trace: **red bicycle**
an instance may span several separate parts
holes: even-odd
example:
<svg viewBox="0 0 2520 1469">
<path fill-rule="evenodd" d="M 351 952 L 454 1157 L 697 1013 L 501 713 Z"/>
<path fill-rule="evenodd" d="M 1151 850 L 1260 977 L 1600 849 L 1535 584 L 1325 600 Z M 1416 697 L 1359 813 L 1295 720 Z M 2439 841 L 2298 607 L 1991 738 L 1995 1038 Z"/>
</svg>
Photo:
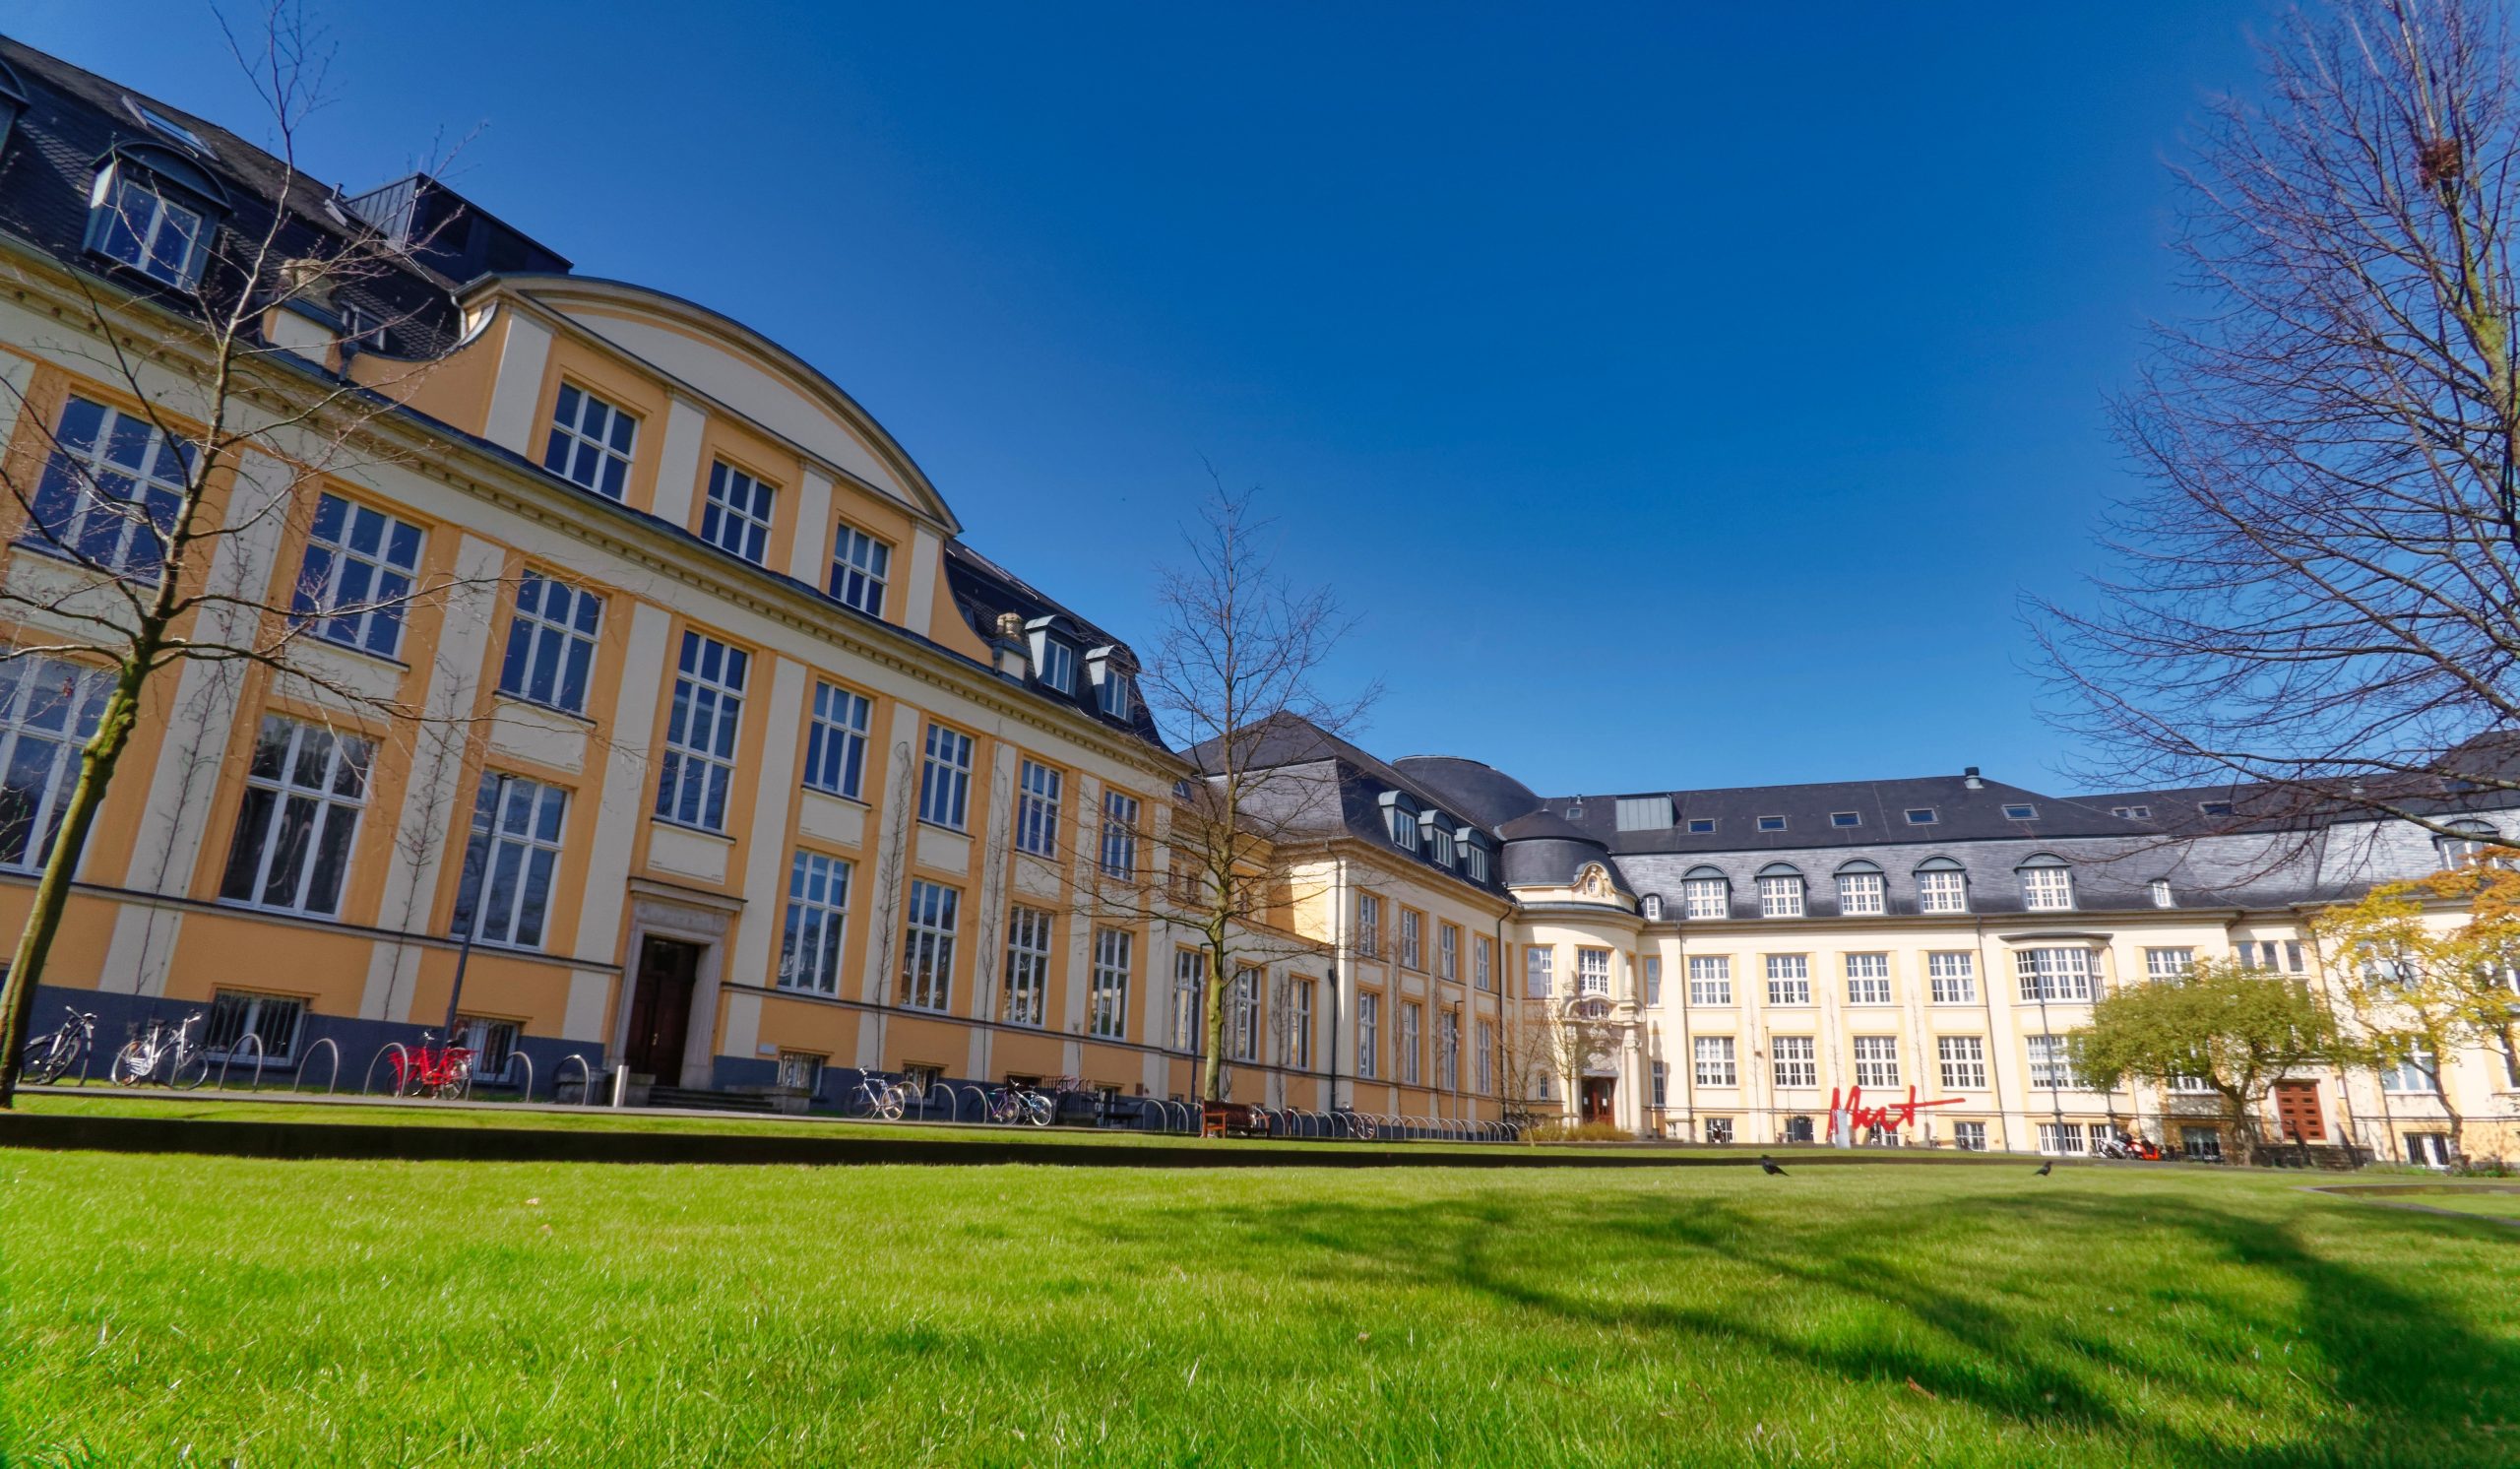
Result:
<svg viewBox="0 0 2520 1469">
<path fill-rule="evenodd" d="M 434 1033 L 424 1032 L 419 1045 L 410 1049 L 397 1044 L 388 1049 L 396 1095 L 461 1101 L 469 1092 L 475 1053 L 468 1047 L 433 1045 Z"/>
</svg>

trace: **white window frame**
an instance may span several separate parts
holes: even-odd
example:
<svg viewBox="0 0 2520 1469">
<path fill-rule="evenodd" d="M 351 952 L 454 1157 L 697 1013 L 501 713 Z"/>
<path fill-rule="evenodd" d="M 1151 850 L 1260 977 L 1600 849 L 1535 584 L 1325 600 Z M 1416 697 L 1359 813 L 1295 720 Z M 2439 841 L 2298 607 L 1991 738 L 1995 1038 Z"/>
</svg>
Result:
<svg viewBox="0 0 2520 1469">
<path fill-rule="evenodd" d="M 1003 1017 L 1010 1024 L 1038 1028 L 1045 1025 L 1046 997 L 1055 931 L 1055 914 L 1016 903 L 1009 908 L 1007 952 L 1005 958 Z"/>
<path fill-rule="evenodd" d="M 1770 954 L 1765 956 L 1765 973 L 1768 1004 L 1778 1006 L 1809 1006 L 1812 1001 L 1807 954 Z"/>
<path fill-rule="evenodd" d="M 1368 892 L 1358 892 L 1356 902 L 1356 950 L 1360 957 L 1371 959 L 1379 957 L 1381 946 L 1381 904 L 1379 895 Z"/>
<path fill-rule="evenodd" d="M 836 524 L 833 566 L 830 590 L 835 600 L 878 619 L 883 618 L 892 544 L 842 521 Z"/>
<path fill-rule="evenodd" d="M 1804 879 L 1797 875 L 1763 875 L 1756 878 L 1762 918 L 1797 918 L 1805 916 Z"/>
<path fill-rule="evenodd" d="M 78 777 L 82 747 L 94 734 L 112 687 L 110 672 L 48 657 L 28 657 L 0 662 L 0 783 L 25 818 L 24 825 L 0 830 L 0 866 L 19 871 L 38 871 L 45 862 Z M 21 776 L 39 773 L 39 781 L 21 782 Z"/>
<path fill-rule="evenodd" d="M 1475 1022 L 1474 1033 L 1477 1049 L 1474 1064 L 1475 1089 L 1479 1095 L 1493 1094 L 1494 1088 L 1495 1028 L 1490 1020 L 1480 1019 Z"/>
<path fill-rule="evenodd" d="M 1289 1019 L 1289 1062 L 1297 1070 L 1309 1070 L 1313 1064 L 1316 982 L 1308 978 L 1295 978 L 1290 987 L 1291 1012 Z"/>
<path fill-rule="evenodd" d="M 2183 981 L 2192 975 L 2194 966 L 2194 949 L 2190 947 L 2146 947 L 2144 951 L 2147 977 L 2155 981 L 2169 980 Z"/>
<path fill-rule="evenodd" d="M 776 487 L 722 459 L 714 460 L 705 492 L 701 539 L 754 564 L 765 564 L 775 524 Z"/>
<path fill-rule="evenodd" d="M 71 557 L 136 581 L 153 583 L 158 578 L 164 547 L 151 527 L 170 532 L 189 478 L 193 445 L 166 437 L 146 418 L 74 394 L 65 404 L 50 438 L 51 447 L 19 540 L 41 552 Z M 78 419 L 94 415 L 93 437 L 82 439 Z"/>
<path fill-rule="evenodd" d="M 1611 991 L 1611 951 L 1605 948 L 1579 946 L 1576 951 L 1577 961 L 1578 993 L 1588 995 L 1608 995 Z"/>
<path fill-rule="evenodd" d="M 1437 921 L 1436 977 L 1448 981 L 1459 981 L 1459 955 L 1461 931 L 1458 926 L 1449 923 Z"/>
<path fill-rule="evenodd" d="M 658 819 L 714 832 L 724 832 L 733 782 L 750 655 L 704 633 L 686 628 L 681 643 L 654 810 Z"/>
<path fill-rule="evenodd" d="M 247 772 L 245 804 L 240 808 L 221 886 L 221 900 L 266 910 L 337 917 L 354 865 L 374 752 L 371 741 L 280 715 L 264 715 Z M 337 865 L 327 875 L 322 855 L 337 831 Z M 307 837 L 294 851 L 284 850 L 284 840 L 293 828 Z M 263 797 L 261 830 L 254 831 L 256 797 Z M 287 811 L 313 808 L 299 823 L 286 819 Z M 303 781 L 305 760 L 312 756 L 315 778 Z M 283 880 L 286 892 L 272 896 L 274 880 Z"/>
<path fill-rule="evenodd" d="M 1952 1125 L 1955 1150 L 1984 1152 L 1987 1150 L 1986 1124 L 1981 1120 L 1956 1120 Z"/>
<path fill-rule="evenodd" d="M 1926 955 L 1930 997 L 1935 1004 L 1978 1003 L 1978 990 L 1973 951 L 1931 951 Z"/>
<path fill-rule="evenodd" d="M 1982 1091 L 1986 1089 L 1986 1069 L 1984 1038 L 1974 1036 L 1943 1036 L 1936 1039 L 1939 1075 L 1942 1088 L 1948 1091 Z"/>
<path fill-rule="evenodd" d="M 1143 806 L 1136 797 L 1107 788 L 1104 793 L 1099 860 L 1100 868 L 1104 877 L 1122 881 L 1132 880 L 1137 875 L 1139 823 Z"/>
<path fill-rule="evenodd" d="M 217 223 L 209 213 L 168 197 L 165 187 L 119 160 L 99 172 L 92 189 L 90 238 L 95 252 L 178 289 L 192 289 L 200 280 Z M 161 253 L 170 240 L 182 242 L 182 255 L 170 261 Z M 132 253 L 125 254 L 114 245 L 127 240 Z M 99 210 L 105 215 L 102 224 L 94 219 Z"/>
<path fill-rule="evenodd" d="M 2099 996 L 2100 986 L 2091 950 L 2078 945 L 2025 947 L 2014 951 L 2019 997 L 2022 1001 L 2088 1002 Z"/>
<path fill-rule="evenodd" d="M 1056 767 L 1026 757 L 1019 766 L 1014 843 L 1016 851 L 1046 859 L 1056 859 L 1064 781 L 1063 773 Z"/>
<path fill-rule="evenodd" d="M 389 660 L 399 659 L 408 608 L 426 541 L 425 529 L 361 501 L 325 491 L 319 492 L 291 601 L 291 620 L 329 642 Z M 364 544 L 369 527 L 374 527 L 373 544 Z"/>
<path fill-rule="evenodd" d="M 1693 1072 L 1696 1085 L 1702 1087 L 1734 1087 L 1738 1085 L 1734 1038 L 1728 1036 L 1700 1036 L 1692 1039 Z"/>
<path fill-rule="evenodd" d="M 1839 873 L 1836 878 L 1841 916 L 1874 916 L 1886 914 L 1886 882 L 1884 874 L 1878 873 Z"/>
<path fill-rule="evenodd" d="M 1175 947 L 1172 999 L 1172 1050 L 1194 1055 L 1201 1053 L 1205 1043 L 1203 1023 L 1208 951 L 1203 948 Z"/>
<path fill-rule="evenodd" d="M 312 1002 L 304 996 L 220 987 L 215 988 L 200 1040 L 204 1055 L 214 1059 L 236 1059 L 247 1035 L 258 1036 L 265 1064 L 293 1063 Z"/>
<path fill-rule="evenodd" d="M 1356 1073 L 1359 1079 L 1378 1079 L 1380 1074 L 1379 1032 L 1380 993 L 1369 990 L 1359 990 L 1357 997 L 1357 1035 Z"/>
<path fill-rule="evenodd" d="M 1729 917 L 1730 901 L 1730 882 L 1722 878 L 1690 878 L 1682 880 L 1684 918 L 1691 920 L 1721 920 Z"/>
<path fill-rule="evenodd" d="M 2020 874 L 2025 908 L 2033 912 L 2055 912 L 2070 911 L 2075 907 L 2071 868 L 2060 864 L 2039 864 L 2020 868 Z"/>
<path fill-rule="evenodd" d="M 1729 1006 L 1732 1004 L 1731 956 L 1706 955 L 1688 957 L 1688 1002 L 1694 1006 Z"/>
<path fill-rule="evenodd" d="M 917 818 L 924 823 L 959 832 L 968 829 L 970 788 L 974 766 L 976 737 L 945 724 L 930 720 L 924 737 Z"/>
<path fill-rule="evenodd" d="M 1399 909 L 1401 961 L 1403 967 L 1414 970 L 1422 970 L 1422 916 L 1416 910 L 1404 906 Z"/>
<path fill-rule="evenodd" d="M 809 727 L 803 787 L 853 801 L 861 798 L 865 756 L 871 726 L 872 700 L 848 688 L 817 679 Z"/>
<path fill-rule="evenodd" d="M 2080 1156 L 2086 1152 L 2085 1129 L 2083 1123 L 2075 1122 L 2047 1121 L 2038 1123 L 2039 1153 L 2049 1156 Z"/>
<path fill-rule="evenodd" d="M 2084 1092 L 2090 1089 L 2073 1053 L 2072 1037 L 2064 1034 L 2027 1034 L 2024 1038 L 2028 1084 L 2033 1090 Z"/>
<path fill-rule="evenodd" d="M 1770 1042 L 1773 1083 L 1777 1088 L 1796 1089 L 1815 1088 L 1818 1084 L 1816 1037 L 1808 1036 L 1773 1036 Z"/>
<path fill-rule="evenodd" d="M 1886 952 L 1846 953 L 1844 960 L 1847 999 L 1849 1005 L 1884 1005 L 1893 1003 L 1889 957 Z"/>
<path fill-rule="evenodd" d="M 1531 945 L 1526 947 L 1526 984 L 1525 998 L 1554 996 L 1554 948 L 1548 945 Z"/>
<path fill-rule="evenodd" d="M 961 892 L 952 886 L 914 878 L 909 886 L 899 1003 L 906 1008 L 945 1014 L 950 1009 L 954 960 L 958 935 Z"/>
<path fill-rule="evenodd" d="M 1056 637 L 1043 635 L 1042 652 L 1038 677 L 1043 685 L 1063 694 L 1074 695 L 1079 663 L 1079 652 L 1074 646 Z"/>
<path fill-rule="evenodd" d="M 848 909 L 852 868 L 849 861 L 800 848 L 792 854 L 775 987 L 835 996 L 840 993 L 846 950 Z"/>
<path fill-rule="evenodd" d="M 506 697 L 583 717 L 593 676 L 604 607 L 604 597 L 529 568 L 521 575 L 511 609 L 507 643 L 502 662 L 499 692 Z"/>
<path fill-rule="evenodd" d="M 592 492 L 619 501 L 626 498 L 628 478 L 634 463 L 640 418 L 595 393 L 564 380 L 557 393 L 542 460 L 542 468 Z M 590 407 L 601 410 L 603 416 L 590 427 Z"/>
<path fill-rule="evenodd" d="M 1882 1090 L 1897 1088 L 1901 1085 L 1898 1051 L 1898 1038 L 1894 1036 L 1859 1036 L 1851 1037 L 1855 1085 Z"/>
<path fill-rule="evenodd" d="M 1494 988 L 1493 959 L 1493 940 L 1488 934 L 1474 934 L 1472 938 L 1473 976 L 1473 989 L 1484 992 L 1492 992 Z"/>
<path fill-rule="evenodd" d="M 1127 1032 L 1127 1005 L 1135 937 L 1127 928 L 1099 927 L 1095 930 L 1092 986 L 1089 996 L 1089 1034 L 1096 1039 L 1125 1040 Z"/>
<path fill-rule="evenodd" d="M 1927 914 L 1955 914 L 1969 912 L 1967 873 L 1959 868 L 1931 868 L 1917 872 L 1920 912 Z"/>
<path fill-rule="evenodd" d="M 1257 1062 L 1260 1058 L 1262 970 L 1252 967 L 1238 968 L 1229 985 L 1230 1009 L 1228 1015 L 1229 1058 L 1240 1062 Z"/>
<path fill-rule="evenodd" d="M 475 943 L 532 951 L 540 950 L 545 939 L 564 843 L 569 793 L 562 788 L 511 774 L 505 782 L 503 803 L 499 777 L 486 774 L 479 786 L 459 887 L 454 925 L 457 933 L 472 927 Z M 486 911 L 479 906 L 484 889 L 489 896 Z"/>
<path fill-rule="evenodd" d="M 1400 1085 L 1415 1086 L 1421 1084 L 1421 1049 L 1422 1005 L 1412 1001 L 1404 1001 L 1399 1004 L 1398 1065 Z"/>
</svg>

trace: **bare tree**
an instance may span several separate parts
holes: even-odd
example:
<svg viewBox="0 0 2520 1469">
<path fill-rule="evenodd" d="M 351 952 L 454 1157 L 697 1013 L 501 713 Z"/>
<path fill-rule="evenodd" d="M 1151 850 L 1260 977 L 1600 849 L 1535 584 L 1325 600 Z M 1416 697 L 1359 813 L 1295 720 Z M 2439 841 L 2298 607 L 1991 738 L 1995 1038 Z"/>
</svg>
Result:
<svg viewBox="0 0 2520 1469">
<path fill-rule="evenodd" d="M 2405 818 L 2444 832 L 2441 798 L 2520 791 L 2520 697 L 2512 668 L 2520 647 L 2520 408 L 2511 232 L 2520 199 L 2512 44 L 2502 7 L 2488 0 L 2341 0 L 2290 18 L 2262 47 L 2262 101 L 2221 101 L 2177 176 L 2185 222 L 2174 248 L 2203 308 L 2193 320 L 2157 327 L 2157 358 L 2115 412 L 2117 430 L 2149 485 L 2115 509 L 2104 540 L 2120 564 L 2081 605 L 2034 603 L 2061 720 L 2107 752 L 2094 775 L 2123 789 L 2252 784 L 2241 819 L 2341 811 Z"/>
<path fill-rule="evenodd" d="M 134 241 L 150 284 L 128 287 L 63 271 L 85 304 L 60 340 L 38 344 L 86 364 L 123 403 L 47 414 L 11 383 L 18 411 L 39 432 L 38 453 L 0 462 L 0 481 L 21 516 L 20 538 L 41 566 L 0 583 L 0 613 L 14 625 L 0 675 L 27 683 L 31 700 L 58 701 L 81 743 L 77 778 L 47 831 L 28 835 L 47 856 L 0 995 L 0 1107 L 13 1096 L 33 1003 L 91 829 L 159 675 L 186 664 L 259 670 L 366 730 L 471 717 L 470 707 L 424 711 L 333 676 L 302 647 L 310 634 L 357 639 L 469 583 L 422 570 L 361 586 L 314 567 L 294 585 L 275 591 L 270 558 L 288 530 L 313 525 L 325 485 L 397 456 L 368 430 L 417 366 L 347 375 L 310 369 L 301 352 L 275 340 L 279 314 L 298 308 L 338 321 L 346 294 L 364 303 L 369 331 L 396 332 L 435 305 L 400 246 L 344 210 L 333 190 L 298 171 L 298 131 L 321 105 L 328 55 L 295 6 L 281 0 L 253 33 L 227 32 L 231 51 L 269 108 L 270 158 L 227 160 L 257 183 L 223 223 L 170 200 L 163 181 L 118 172 L 103 184 L 108 238 Z M 372 753 L 368 738 L 345 733 L 343 746 Z M 205 742 L 223 749 L 223 729 Z"/>
<path fill-rule="evenodd" d="M 1534 995 L 1523 1000 L 1501 1023 L 1498 1035 L 1499 1066 L 1505 1120 L 1521 1129 L 1573 1115 L 1583 1076 L 1615 1057 L 1624 1036 L 1608 1002 L 1599 995 Z"/>
</svg>

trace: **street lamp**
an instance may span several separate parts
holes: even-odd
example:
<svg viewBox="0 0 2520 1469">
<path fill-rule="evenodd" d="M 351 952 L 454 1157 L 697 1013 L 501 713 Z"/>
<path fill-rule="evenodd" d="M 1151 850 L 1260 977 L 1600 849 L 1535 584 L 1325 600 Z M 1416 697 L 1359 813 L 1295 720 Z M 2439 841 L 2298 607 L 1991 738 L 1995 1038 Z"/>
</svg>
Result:
<svg viewBox="0 0 2520 1469">
<path fill-rule="evenodd" d="M 485 894 L 488 861 L 504 806 L 505 794 L 513 777 L 509 772 L 498 772 L 490 779 L 490 827 L 480 845 L 481 868 L 476 874 L 471 838 L 472 820 L 467 821 L 467 852 L 463 879 L 459 885 L 459 898 L 466 884 L 472 885 L 471 910 L 464 917 L 456 967 L 443 1028 L 444 1045 L 452 1046 L 469 960 L 473 946 Z M 476 817 L 479 808 L 476 797 Z"/>
</svg>

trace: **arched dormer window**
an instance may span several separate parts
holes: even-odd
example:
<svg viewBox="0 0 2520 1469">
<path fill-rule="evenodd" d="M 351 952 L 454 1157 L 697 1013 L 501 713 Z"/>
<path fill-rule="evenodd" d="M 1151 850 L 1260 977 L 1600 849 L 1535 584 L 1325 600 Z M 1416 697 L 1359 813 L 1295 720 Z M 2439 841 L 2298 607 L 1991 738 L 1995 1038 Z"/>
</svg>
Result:
<svg viewBox="0 0 2520 1469">
<path fill-rule="evenodd" d="M 1400 792 L 1385 792 L 1378 798 L 1383 810 L 1388 835 L 1395 844 L 1414 855 L 1419 851 L 1418 807 L 1412 798 Z"/>
<path fill-rule="evenodd" d="M 2034 912 L 2071 910 L 2074 906 L 2071 869 L 2063 860 L 2048 853 L 2028 859 L 2018 869 L 2025 907 Z"/>
<path fill-rule="evenodd" d="M 200 280 L 212 236 L 230 208 L 227 194 L 218 181 L 174 148 L 149 143 L 129 143 L 116 146 L 99 160 L 92 189 L 85 248 L 178 288 L 192 289 Z"/>
<path fill-rule="evenodd" d="M 1685 872 L 1682 882 L 1682 913 L 1686 920 L 1720 920 L 1730 917 L 1730 884 L 1725 872 L 1712 866 L 1702 865 Z"/>
<path fill-rule="evenodd" d="M 1441 811 L 1427 810 L 1420 813 L 1418 820 L 1421 849 L 1432 862 L 1448 870 L 1454 868 L 1458 860 L 1455 823 Z"/>
<path fill-rule="evenodd" d="M 1465 875 L 1472 881 L 1485 883 L 1489 881 L 1492 868 L 1491 850 L 1485 837 L 1472 826 L 1457 827 L 1454 835 L 1461 857 Z"/>
<path fill-rule="evenodd" d="M 2452 834 L 2435 834 L 2434 842 L 2441 865 L 2444 869 L 2488 862 L 2507 865 L 2507 850 L 2489 840 L 2494 836 L 2494 829 L 2488 822 L 2476 818 L 2463 818 L 2442 823 Z"/>
<path fill-rule="evenodd" d="M 1658 923 L 1664 919 L 1664 900 L 1660 894 L 1648 893 L 1641 897 L 1641 911 L 1645 922 Z"/>
<path fill-rule="evenodd" d="M 1944 913 L 1964 913 L 1970 910 L 1966 871 L 1959 862 L 1946 857 L 1935 857 L 1922 862 L 1916 870 L 1920 912 L 1927 914 Z"/>
<path fill-rule="evenodd" d="M 1760 915 L 1764 918 L 1800 918 L 1805 914 L 1805 882 L 1802 874 L 1790 864 L 1779 862 L 1761 868 L 1756 878 L 1760 904 Z"/>
<path fill-rule="evenodd" d="M 1886 913 L 1886 879 L 1880 868 L 1871 862 L 1858 860 L 1842 864 L 1835 875 L 1839 910 L 1842 916 L 1878 916 Z"/>
</svg>

